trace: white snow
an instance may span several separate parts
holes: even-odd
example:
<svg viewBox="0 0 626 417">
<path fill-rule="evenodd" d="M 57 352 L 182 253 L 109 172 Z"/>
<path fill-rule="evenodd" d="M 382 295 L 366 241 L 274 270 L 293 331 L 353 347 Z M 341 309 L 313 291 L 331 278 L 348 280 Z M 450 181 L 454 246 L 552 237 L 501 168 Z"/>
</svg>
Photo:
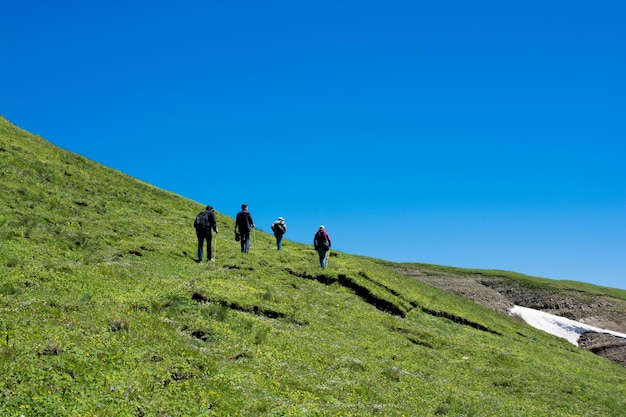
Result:
<svg viewBox="0 0 626 417">
<path fill-rule="evenodd" d="M 519 315 L 527 324 L 553 335 L 566 339 L 573 344 L 578 346 L 578 339 L 582 333 L 589 331 L 609 334 L 623 338 L 626 338 L 626 334 L 621 333 L 599 328 L 576 321 L 554 315 L 534 309 L 518 306 L 516 305 L 509 311 L 513 314 Z"/>
</svg>

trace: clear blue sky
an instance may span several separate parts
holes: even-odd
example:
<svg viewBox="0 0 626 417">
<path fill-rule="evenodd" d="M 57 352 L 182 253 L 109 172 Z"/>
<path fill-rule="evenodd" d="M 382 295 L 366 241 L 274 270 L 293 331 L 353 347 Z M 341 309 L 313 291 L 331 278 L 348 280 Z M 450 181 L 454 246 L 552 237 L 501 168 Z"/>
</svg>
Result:
<svg viewBox="0 0 626 417">
<path fill-rule="evenodd" d="M 234 1 L 0 1 L 0 115 L 55 144 L 147 182 L 234 216 L 243 202 L 248 203 L 258 228 L 267 231 L 278 215 L 287 219 L 288 239 L 309 244 L 319 224 L 326 225 L 337 250 L 396 261 L 424 262 L 460 267 L 509 270 L 554 279 L 567 279 L 626 289 L 626 2 L 621 0 L 439 1 L 396 0 Z"/>
</svg>

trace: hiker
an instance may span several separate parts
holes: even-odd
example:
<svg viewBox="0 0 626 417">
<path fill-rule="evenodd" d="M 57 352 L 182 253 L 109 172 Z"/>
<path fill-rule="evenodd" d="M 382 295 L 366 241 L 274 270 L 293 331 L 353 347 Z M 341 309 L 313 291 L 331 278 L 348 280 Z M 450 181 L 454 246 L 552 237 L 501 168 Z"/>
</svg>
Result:
<svg viewBox="0 0 626 417">
<path fill-rule="evenodd" d="M 250 234 L 251 230 L 255 227 L 252 217 L 248 209 L 248 204 L 242 204 L 241 207 L 242 210 L 236 215 L 235 230 L 236 237 L 238 234 L 241 246 L 241 253 L 248 253 L 250 244 Z"/>
<path fill-rule="evenodd" d="M 331 246 L 331 240 L 329 235 L 326 231 L 324 226 L 322 224 L 316 233 L 314 237 L 314 247 L 317 251 L 319 256 L 320 264 L 321 268 L 325 268 L 327 264 L 327 253 Z"/>
<path fill-rule="evenodd" d="M 208 261 L 211 261 L 213 256 L 212 237 L 212 230 L 218 233 L 218 229 L 214 210 L 211 205 L 207 205 L 204 211 L 200 212 L 196 217 L 194 224 L 198 241 L 198 248 L 197 252 L 198 258 L 197 262 L 201 262 L 203 259 L 203 250 L 204 242 L 206 239 L 207 245 L 207 255 Z"/>
<path fill-rule="evenodd" d="M 280 252 L 282 248 L 282 242 L 283 236 L 287 230 L 286 224 L 283 217 L 279 217 L 276 221 L 272 223 L 271 228 L 273 232 L 276 239 L 277 249 Z"/>
</svg>

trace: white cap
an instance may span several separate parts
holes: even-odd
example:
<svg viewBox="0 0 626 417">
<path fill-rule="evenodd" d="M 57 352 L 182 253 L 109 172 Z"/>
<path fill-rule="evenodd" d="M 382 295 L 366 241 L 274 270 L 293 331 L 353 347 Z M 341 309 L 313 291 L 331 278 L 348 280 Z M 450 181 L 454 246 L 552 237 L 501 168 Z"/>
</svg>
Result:
<svg viewBox="0 0 626 417">
<path fill-rule="evenodd" d="M 278 220 L 284 220 L 284 218 L 282 217 L 278 217 Z"/>
<path fill-rule="evenodd" d="M 320 229 L 325 229 L 324 225 L 322 225 L 321 224 Z"/>
</svg>

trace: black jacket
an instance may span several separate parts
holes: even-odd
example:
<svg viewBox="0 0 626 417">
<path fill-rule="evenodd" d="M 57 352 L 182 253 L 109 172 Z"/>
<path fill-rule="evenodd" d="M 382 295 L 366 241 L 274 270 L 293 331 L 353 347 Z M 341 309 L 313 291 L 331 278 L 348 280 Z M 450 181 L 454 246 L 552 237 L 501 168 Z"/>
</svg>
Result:
<svg viewBox="0 0 626 417">
<path fill-rule="evenodd" d="M 254 223 L 251 214 L 247 210 L 243 210 L 237 214 L 236 219 L 235 229 L 241 233 L 246 233 L 250 231 L 254 227 Z"/>
</svg>

